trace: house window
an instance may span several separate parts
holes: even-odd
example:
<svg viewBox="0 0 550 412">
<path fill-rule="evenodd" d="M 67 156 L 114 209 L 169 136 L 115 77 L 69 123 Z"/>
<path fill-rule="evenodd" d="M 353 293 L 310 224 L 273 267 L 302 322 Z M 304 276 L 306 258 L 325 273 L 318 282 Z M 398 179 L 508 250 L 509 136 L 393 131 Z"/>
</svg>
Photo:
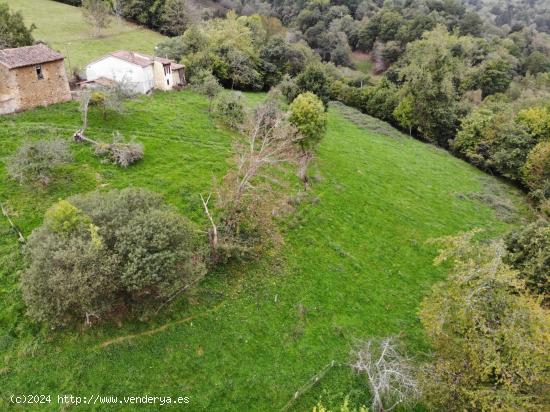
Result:
<svg viewBox="0 0 550 412">
<path fill-rule="evenodd" d="M 40 80 L 44 79 L 43 71 L 42 70 L 42 66 L 40 65 L 36 65 L 35 68 L 38 80 Z"/>
<path fill-rule="evenodd" d="M 164 67 L 164 71 L 165 75 L 167 75 L 171 73 L 171 67 L 169 65 L 165 65 Z"/>
<path fill-rule="evenodd" d="M 167 85 L 170 85 L 170 80 L 169 79 L 165 80 L 167 81 Z"/>
</svg>

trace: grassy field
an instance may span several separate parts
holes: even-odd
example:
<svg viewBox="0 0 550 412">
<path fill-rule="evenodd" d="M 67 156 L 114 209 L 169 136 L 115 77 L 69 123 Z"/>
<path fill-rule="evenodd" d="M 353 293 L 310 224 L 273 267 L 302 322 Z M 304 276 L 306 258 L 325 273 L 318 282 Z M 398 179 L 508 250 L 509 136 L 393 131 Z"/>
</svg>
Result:
<svg viewBox="0 0 550 412">
<path fill-rule="evenodd" d="M 527 212 L 520 193 L 440 150 L 379 126 L 376 133 L 369 130 L 372 118 L 336 104 L 329 111 L 329 132 L 320 146 L 312 173 L 315 177 L 309 196 L 281 225 L 285 246 L 256 263 L 210 274 L 194 295 L 178 302 L 154 318 L 54 332 L 26 320 L 17 283 L 22 262 L 17 241 L 2 218 L 0 224 L 0 410 L 6 410 L 10 394 L 57 394 L 132 396 L 190 396 L 189 410 L 228 411 L 277 411 L 284 407 L 298 388 L 331 361 L 345 363 L 356 339 L 400 333 L 410 353 L 420 359 L 428 349 L 416 314 L 419 303 L 434 282 L 444 277 L 444 269 L 431 266 L 436 250 L 426 240 L 478 227 L 486 229 L 486 236 L 498 235 L 520 221 Z M 89 136 L 107 140 L 114 129 L 145 144 L 145 160 L 123 171 L 92 156 L 90 147 L 72 143 L 77 163 L 65 169 L 62 179 L 48 189 L 37 190 L 18 186 L 7 179 L 3 166 L 0 170 L 0 197 L 26 236 L 41 222 L 43 212 L 59 198 L 100 187 L 144 186 L 165 194 L 166 199 L 199 224 L 204 222 L 197 193 L 209 191 L 212 176 L 221 175 L 229 163 L 232 134 L 216 126 L 208 116 L 206 100 L 189 91 L 141 97 L 128 105 L 128 114 L 103 121 L 92 113 Z M 81 123 L 75 102 L 0 118 L 0 159 L 10 155 L 25 138 L 69 137 Z M 310 410 L 320 397 L 330 406 L 349 396 L 353 403 L 365 403 L 368 399 L 363 382 L 344 367 L 335 367 L 310 391 L 293 404 L 290 410 Z M 158 406 L 115 405 L 81 405 L 77 410 L 159 410 Z M 55 402 L 38 410 L 60 410 Z M 255 94 L 251 99 L 258 102 L 263 95 Z M 13 410 L 34 410 L 28 406 Z"/>
<path fill-rule="evenodd" d="M 81 69 L 88 63 L 105 54 L 116 50 L 127 49 L 145 53 L 154 54 L 154 47 L 165 38 L 156 32 L 113 18 L 110 27 L 103 31 L 100 37 L 93 37 L 93 30 L 84 20 L 79 8 L 48 0 L 6 0 L 11 9 L 21 11 L 27 25 L 35 23 L 36 29 L 33 33 L 36 40 L 44 41 L 52 47 L 65 55 L 67 68 L 71 70 L 75 68 Z"/>
</svg>

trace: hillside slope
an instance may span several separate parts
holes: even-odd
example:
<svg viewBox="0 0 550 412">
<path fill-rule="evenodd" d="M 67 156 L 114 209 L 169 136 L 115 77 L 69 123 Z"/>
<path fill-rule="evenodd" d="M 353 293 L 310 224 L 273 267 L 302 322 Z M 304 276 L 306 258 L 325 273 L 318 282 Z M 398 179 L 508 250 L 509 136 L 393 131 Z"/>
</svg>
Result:
<svg viewBox="0 0 550 412">
<path fill-rule="evenodd" d="M 122 21 L 113 18 L 110 27 L 103 31 L 101 37 L 92 37 L 92 28 L 84 21 L 80 8 L 49 0 L 7 0 L 7 4 L 14 10 L 21 12 L 27 25 L 36 24 L 36 30 L 32 32 L 35 39 L 43 41 L 66 56 L 66 64 L 68 69 L 77 68 L 81 69 L 89 62 L 109 52 L 122 49 L 127 49 L 145 53 L 154 54 L 154 47 L 165 38 L 156 32 Z"/>
<path fill-rule="evenodd" d="M 525 212 L 520 193 L 437 148 L 411 139 L 349 108 L 334 104 L 329 111 L 329 132 L 319 148 L 310 196 L 283 225 L 285 246 L 254 265 L 234 267 L 227 273 L 211 274 L 192 298 L 179 302 L 156 318 L 80 330 L 53 332 L 31 325 L 24 317 L 17 284 L 17 269 L 22 266 L 16 242 L 2 218 L 0 229 L 0 357 L 5 361 L 0 372 L 1 394 L 30 393 L 119 396 L 190 396 L 190 410 L 227 411 L 280 411 L 298 388 L 331 361 L 346 362 L 355 338 L 401 334 L 413 355 L 420 356 L 427 349 L 415 311 L 432 283 L 444 276 L 444 270 L 431 265 L 437 250 L 426 240 L 478 227 L 485 228 L 488 236 L 498 234 L 520 221 Z M 226 168 L 231 135 L 214 127 L 207 114 L 207 101 L 189 91 L 144 97 L 131 104 L 126 117 L 115 117 L 102 124 L 98 115 L 91 117 L 90 135 L 107 139 L 114 128 L 145 143 L 145 161 L 124 171 L 92 158 L 89 147 L 72 145 L 79 163 L 68 169 L 63 182 L 45 191 L 28 190 L 8 181 L 3 167 L 0 171 L 1 200 L 7 204 L 26 235 L 40 223 L 43 211 L 60 197 L 99 187 L 145 186 L 158 191 L 196 222 L 203 222 L 198 193 L 208 191 L 212 175 L 220 175 Z M 24 138 L 67 136 L 80 124 L 76 104 L 70 103 L 0 119 L 0 158 L 10 155 Z M 328 405 L 350 395 L 353 402 L 367 402 L 364 386 L 347 368 L 333 368 L 324 379 L 293 406 L 295 410 L 308 410 L 321 395 Z M 102 405 L 101 410 L 135 410 L 136 405 Z M 59 405 L 53 404 L 40 410 L 59 410 Z M 94 410 L 93 406 L 81 406 L 80 410 Z"/>
</svg>

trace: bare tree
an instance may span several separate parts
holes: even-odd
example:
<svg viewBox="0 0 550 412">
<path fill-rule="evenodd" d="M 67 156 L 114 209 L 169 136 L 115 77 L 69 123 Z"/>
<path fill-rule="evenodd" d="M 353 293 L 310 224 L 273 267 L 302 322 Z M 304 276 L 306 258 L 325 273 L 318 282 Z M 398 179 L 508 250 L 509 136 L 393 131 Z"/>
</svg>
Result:
<svg viewBox="0 0 550 412">
<path fill-rule="evenodd" d="M 87 23 L 93 27 L 94 31 L 94 37 L 98 37 L 103 29 L 107 28 L 110 24 L 111 16 L 110 11 L 110 7 L 106 1 L 100 0 L 83 0 L 82 5 L 82 10 L 83 16 Z"/>
<path fill-rule="evenodd" d="M 353 353 L 354 361 L 351 367 L 361 374 L 365 373 L 372 398 L 371 405 L 372 410 L 379 412 L 388 412 L 400 405 L 414 405 L 419 398 L 421 393 L 418 382 L 415 377 L 415 369 L 411 360 L 401 353 L 394 338 L 390 337 L 381 339 L 373 339 L 360 343 L 357 350 Z"/>
<path fill-rule="evenodd" d="M 239 227 L 243 219 L 248 217 L 256 220 L 255 224 L 265 227 L 269 225 L 268 219 L 272 219 L 273 210 L 267 211 L 268 207 L 275 208 L 271 197 L 274 192 L 267 187 L 277 182 L 275 170 L 279 169 L 286 163 L 296 160 L 296 141 L 300 136 L 295 128 L 289 124 L 284 113 L 268 104 L 258 106 L 253 115 L 249 116 L 242 128 L 244 138 L 235 143 L 235 167 L 227 173 L 217 191 L 216 204 L 219 216 L 214 216 L 209 207 L 210 195 L 206 200 L 201 196 L 203 207 L 211 225 L 209 235 L 212 249 L 215 256 L 217 248 L 227 239 L 235 240 L 234 234 L 239 232 Z"/>
</svg>

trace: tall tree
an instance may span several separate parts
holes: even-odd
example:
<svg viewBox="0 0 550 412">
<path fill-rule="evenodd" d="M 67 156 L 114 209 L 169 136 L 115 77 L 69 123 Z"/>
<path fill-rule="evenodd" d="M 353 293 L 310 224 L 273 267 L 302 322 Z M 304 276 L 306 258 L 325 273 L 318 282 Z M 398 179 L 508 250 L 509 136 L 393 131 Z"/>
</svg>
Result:
<svg viewBox="0 0 550 412">
<path fill-rule="evenodd" d="M 24 23 L 22 15 L 18 12 L 10 12 L 9 5 L 0 3 L 0 49 L 20 47 L 32 45 L 34 41 L 32 33 L 35 27 L 34 24 L 27 28 Z"/>
</svg>

